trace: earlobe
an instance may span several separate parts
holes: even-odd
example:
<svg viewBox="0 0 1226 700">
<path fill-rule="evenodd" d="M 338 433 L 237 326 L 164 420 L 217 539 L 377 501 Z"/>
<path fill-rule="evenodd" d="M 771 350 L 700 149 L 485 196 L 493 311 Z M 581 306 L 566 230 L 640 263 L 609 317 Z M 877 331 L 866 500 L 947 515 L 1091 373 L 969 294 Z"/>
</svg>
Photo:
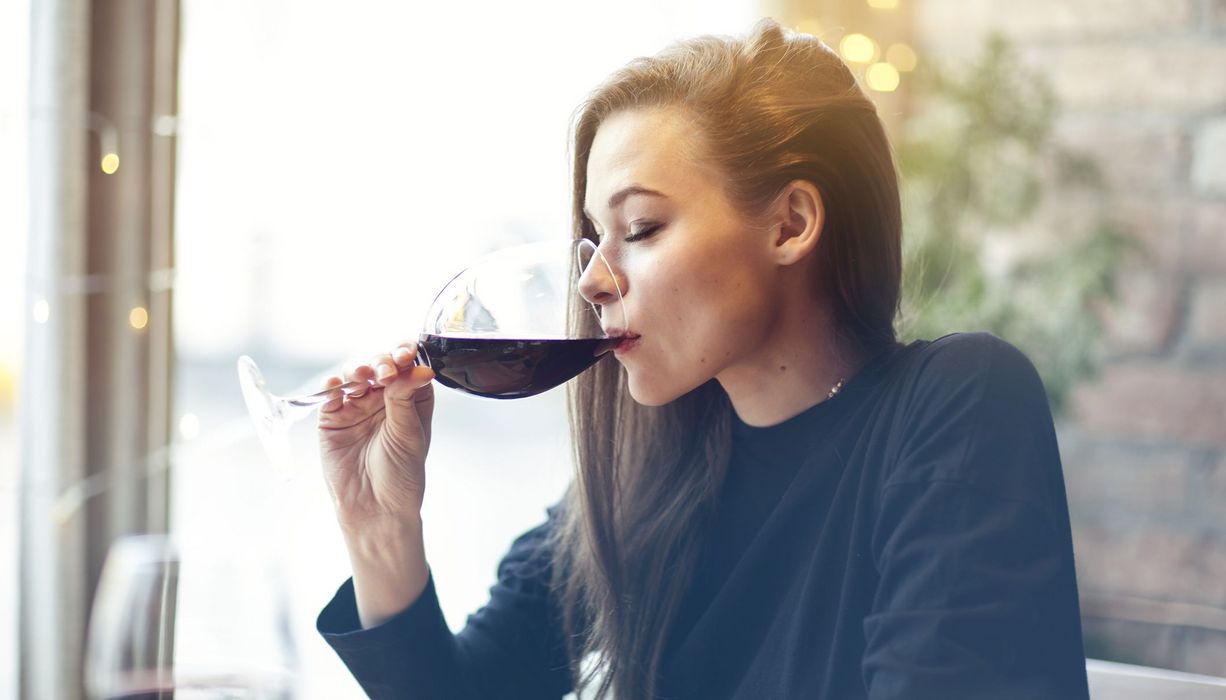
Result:
<svg viewBox="0 0 1226 700">
<path fill-rule="evenodd" d="M 775 253 L 778 263 L 782 265 L 791 265 L 807 257 L 816 247 L 824 227 L 825 217 L 825 210 L 820 191 L 812 183 L 802 180 L 797 180 L 788 184 L 781 194 L 778 212 L 779 232 L 775 245 Z"/>
</svg>

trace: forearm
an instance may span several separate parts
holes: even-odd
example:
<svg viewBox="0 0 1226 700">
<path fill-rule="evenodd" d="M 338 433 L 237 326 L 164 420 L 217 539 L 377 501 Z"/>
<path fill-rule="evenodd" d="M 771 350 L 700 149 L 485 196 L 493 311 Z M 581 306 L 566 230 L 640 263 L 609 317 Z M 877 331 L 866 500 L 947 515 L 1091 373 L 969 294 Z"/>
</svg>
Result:
<svg viewBox="0 0 1226 700">
<path fill-rule="evenodd" d="M 360 623 L 364 629 L 376 626 L 408 608 L 418 599 L 425 588 L 429 577 L 429 570 L 425 556 L 421 522 L 419 518 L 410 521 L 375 525 L 344 533 L 353 573 L 354 594 Z"/>
<path fill-rule="evenodd" d="M 371 697 L 438 699 L 501 697 L 560 698 L 573 689 L 561 632 L 550 598 L 551 566 L 547 566 L 550 523 L 545 523 L 517 537 L 498 567 L 498 582 L 492 587 L 489 601 L 472 615 L 460 634 L 452 634 L 441 611 L 422 550 L 421 526 L 358 526 L 351 520 L 340 518 L 353 563 L 354 579 L 345 583 L 321 613 L 317 627 Z"/>
</svg>

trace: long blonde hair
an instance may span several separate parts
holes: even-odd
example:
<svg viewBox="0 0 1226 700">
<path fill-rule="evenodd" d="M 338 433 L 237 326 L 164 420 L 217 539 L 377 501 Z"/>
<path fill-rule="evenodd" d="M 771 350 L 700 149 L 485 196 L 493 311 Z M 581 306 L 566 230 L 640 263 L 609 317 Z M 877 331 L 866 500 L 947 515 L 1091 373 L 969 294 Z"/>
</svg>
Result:
<svg viewBox="0 0 1226 700">
<path fill-rule="evenodd" d="M 646 107 L 677 108 L 695 123 L 705 156 L 727 175 L 728 195 L 742 212 L 759 212 L 793 179 L 809 180 L 822 194 L 827 219 L 816 253 L 816 280 L 831 311 L 837 339 L 867 356 L 895 343 L 893 321 L 898 308 L 901 222 L 897 179 L 890 148 L 875 109 L 838 56 L 816 38 L 784 30 L 772 20 L 762 20 L 745 38 L 701 37 L 674 44 L 656 56 L 636 59 L 612 75 L 577 109 L 573 125 L 573 218 L 576 237 L 596 238 L 583 212 L 589 151 L 600 124 L 615 111 Z M 559 606 L 572 677 L 580 690 L 600 678 L 596 697 L 605 698 L 612 687 L 621 698 L 654 698 L 667 637 L 696 567 L 729 459 L 731 405 L 715 379 L 663 407 L 641 407 L 629 395 L 622 365 L 607 358 L 569 385 L 568 403 L 577 474 L 553 528 L 553 589 Z M 589 654 L 599 662 L 581 669 Z"/>
</svg>

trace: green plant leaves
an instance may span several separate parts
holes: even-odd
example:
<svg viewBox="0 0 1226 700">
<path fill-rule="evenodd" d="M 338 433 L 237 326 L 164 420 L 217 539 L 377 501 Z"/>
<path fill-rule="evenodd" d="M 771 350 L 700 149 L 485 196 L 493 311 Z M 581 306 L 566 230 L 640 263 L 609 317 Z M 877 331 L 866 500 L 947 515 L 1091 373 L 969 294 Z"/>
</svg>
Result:
<svg viewBox="0 0 1226 700">
<path fill-rule="evenodd" d="M 1103 201 L 1107 184 L 1094 160 L 1053 140 L 1051 128 L 1059 110 L 1053 92 L 1041 75 L 1027 69 L 1002 37 L 989 38 L 980 56 L 957 72 L 930 66 L 917 83 L 919 109 L 906 125 L 896 148 L 902 179 L 904 231 L 903 303 L 900 336 L 904 339 L 933 338 L 955 330 L 987 330 L 1011 341 L 1030 357 L 1043 377 L 1054 410 L 1060 412 L 1073 383 L 1096 371 L 1103 326 L 1096 310 L 1114 299 L 1114 272 L 1132 240 L 1105 215 L 1078 229 L 1057 214 L 1068 206 L 1067 194 L 1097 193 L 1090 201 Z"/>
</svg>

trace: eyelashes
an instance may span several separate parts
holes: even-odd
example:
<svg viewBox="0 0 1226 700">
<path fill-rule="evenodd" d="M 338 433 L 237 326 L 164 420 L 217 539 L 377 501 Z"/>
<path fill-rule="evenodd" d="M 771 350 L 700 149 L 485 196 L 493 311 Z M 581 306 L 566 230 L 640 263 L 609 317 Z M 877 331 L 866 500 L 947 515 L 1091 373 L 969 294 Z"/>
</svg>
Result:
<svg viewBox="0 0 1226 700">
<path fill-rule="evenodd" d="M 663 224 L 650 224 L 630 232 L 625 238 L 625 242 L 631 243 L 642 240 L 650 236 L 662 228 Z"/>
<path fill-rule="evenodd" d="M 648 238 L 654 234 L 665 225 L 661 223 L 653 223 L 649 224 L 644 224 L 637 228 L 633 228 L 628 232 L 623 241 L 627 243 L 633 243 Z M 605 236 L 593 225 L 589 219 L 585 223 L 587 230 L 585 237 L 599 245 L 605 240 Z"/>
</svg>

